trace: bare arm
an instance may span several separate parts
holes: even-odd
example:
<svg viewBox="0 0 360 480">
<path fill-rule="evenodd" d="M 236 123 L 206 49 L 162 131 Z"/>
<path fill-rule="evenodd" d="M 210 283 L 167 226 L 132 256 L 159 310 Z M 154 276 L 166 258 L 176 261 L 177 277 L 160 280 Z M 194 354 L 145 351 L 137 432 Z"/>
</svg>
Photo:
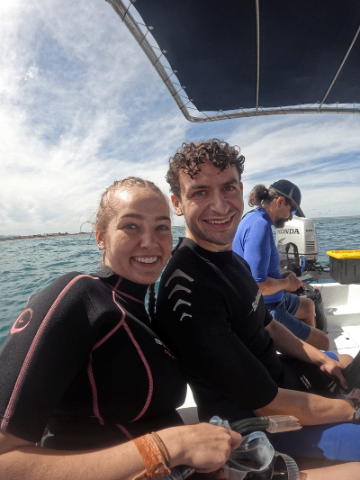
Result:
<svg viewBox="0 0 360 480">
<path fill-rule="evenodd" d="M 260 409 L 253 412 L 258 416 L 281 415 L 292 415 L 296 417 L 302 425 L 317 425 L 340 422 L 351 422 L 353 418 L 354 406 L 352 402 L 348 400 L 331 399 L 308 393 L 282 389 L 280 388 L 276 397 L 271 403 Z"/>
<path fill-rule="evenodd" d="M 279 352 L 318 366 L 323 371 L 339 379 L 343 387 L 347 389 L 347 384 L 345 379 L 342 374 L 342 369 L 346 366 L 330 358 L 325 354 L 316 348 L 298 338 L 284 326 L 275 320 L 273 319 L 265 328 L 267 329 L 274 342 L 275 347 Z"/>
<path fill-rule="evenodd" d="M 259 283 L 258 284 L 260 290 L 263 295 L 271 295 L 280 291 L 281 290 L 286 290 L 292 292 L 296 290 L 304 285 L 296 276 L 292 271 L 289 275 L 288 273 L 287 276 L 280 279 L 277 279 L 269 277 L 263 282 Z"/>
<path fill-rule="evenodd" d="M 144 471 L 144 464 L 137 448 L 133 442 L 129 442 L 100 450 L 86 451 L 63 451 L 37 448 L 31 443 L 4 432 L 0 432 L 0 477 L 9 480 L 37 480 L 42 477 L 51 480 L 75 479 L 80 480 L 125 480 L 130 479 Z M 193 425 L 169 428 L 158 432 L 170 454 L 170 468 L 182 464 L 186 464 L 195 468 L 200 471 L 212 471 L 223 465 L 228 458 L 231 450 L 235 449 L 241 442 L 242 437 L 234 432 L 207 424 Z"/>
<path fill-rule="evenodd" d="M 351 462 L 353 463 L 348 463 L 319 468 L 308 469 L 301 471 L 301 480 L 340 480 L 354 480 L 360 478 L 360 463 L 356 462 Z"/>
</svg>

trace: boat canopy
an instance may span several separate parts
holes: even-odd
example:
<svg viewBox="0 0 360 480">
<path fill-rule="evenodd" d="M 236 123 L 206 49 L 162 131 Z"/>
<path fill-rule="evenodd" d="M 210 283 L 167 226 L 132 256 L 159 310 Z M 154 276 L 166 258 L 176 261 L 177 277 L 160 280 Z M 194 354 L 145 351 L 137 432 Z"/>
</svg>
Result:
<svg viewBox="0 0 360 480">
<path fill-rule="evenodd" d="M 154 66 L 187 119 L 194 122 L 200 122 L 247 116 L 292 113 L 360 113 L 360 2 L 355 0 L 134 0 L 107 0 L 128 27 Z"/>
</svg>

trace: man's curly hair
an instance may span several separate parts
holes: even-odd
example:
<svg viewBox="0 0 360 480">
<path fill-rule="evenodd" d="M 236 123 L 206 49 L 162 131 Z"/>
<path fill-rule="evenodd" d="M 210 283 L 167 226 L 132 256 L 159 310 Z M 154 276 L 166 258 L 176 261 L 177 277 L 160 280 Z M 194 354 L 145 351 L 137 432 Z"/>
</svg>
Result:
<svg viewBox="0 0 360 480">
<path fill-rule="evenodd" d="M 219 169 L 219 173 L 223 171 L 231 165 L 235 166 L 239 173 L 240 179 L 244 169 L 245 156 L 240 155 L 240 148 L 236 146 L 230 146 L 227 142 L 216 139 L 211 139 L 197 143 L 183 143 L 174 156 L 169 159 L 169 169 L 166 176 L 166 181 L 169 183 L 171 192 L 177 197 L 181 197 L 179 177 L 179 172 L 181 171 L 187 174 L 192 178 L 200 171 L 200 164 L 208 162 L 212 163 L 215 167 Z"/>
</svg>

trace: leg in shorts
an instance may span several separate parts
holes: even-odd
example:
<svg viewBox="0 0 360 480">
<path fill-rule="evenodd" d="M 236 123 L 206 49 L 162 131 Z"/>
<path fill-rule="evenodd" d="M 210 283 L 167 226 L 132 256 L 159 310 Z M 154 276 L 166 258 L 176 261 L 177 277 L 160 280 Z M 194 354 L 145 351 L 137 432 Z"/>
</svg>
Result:
<svg viewBox="0 0 360 480">
<path fill-rule="evenodd" d="M 294 315 L 298 309 L 300 300 L 298 296 L 286 293 L 283 299 L 280 303 L 276 304 L 268 304 L 266 305 L 273 318 L 290 330 L 293 334 L 299 338 L 304 341 L 308 338 L 311 330 L 311 327 L 295 317 Z"/>
</svg>

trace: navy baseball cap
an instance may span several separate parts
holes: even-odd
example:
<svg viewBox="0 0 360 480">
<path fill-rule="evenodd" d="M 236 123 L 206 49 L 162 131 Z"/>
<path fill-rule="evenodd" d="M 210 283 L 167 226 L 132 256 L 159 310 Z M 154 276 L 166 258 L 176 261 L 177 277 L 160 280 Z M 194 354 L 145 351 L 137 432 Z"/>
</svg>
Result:
<svg viewBox="0 0 360 480">
<path fill-rule="evenodd" d="M 274 189 L 279 195 L 283 196 L 292 202 L 299 209 L 301 202 L 301 192 L 299 188 L 294 184 L 287 180 L 283 179 L 273 183 L 269 188 Z"/>
</svg>

